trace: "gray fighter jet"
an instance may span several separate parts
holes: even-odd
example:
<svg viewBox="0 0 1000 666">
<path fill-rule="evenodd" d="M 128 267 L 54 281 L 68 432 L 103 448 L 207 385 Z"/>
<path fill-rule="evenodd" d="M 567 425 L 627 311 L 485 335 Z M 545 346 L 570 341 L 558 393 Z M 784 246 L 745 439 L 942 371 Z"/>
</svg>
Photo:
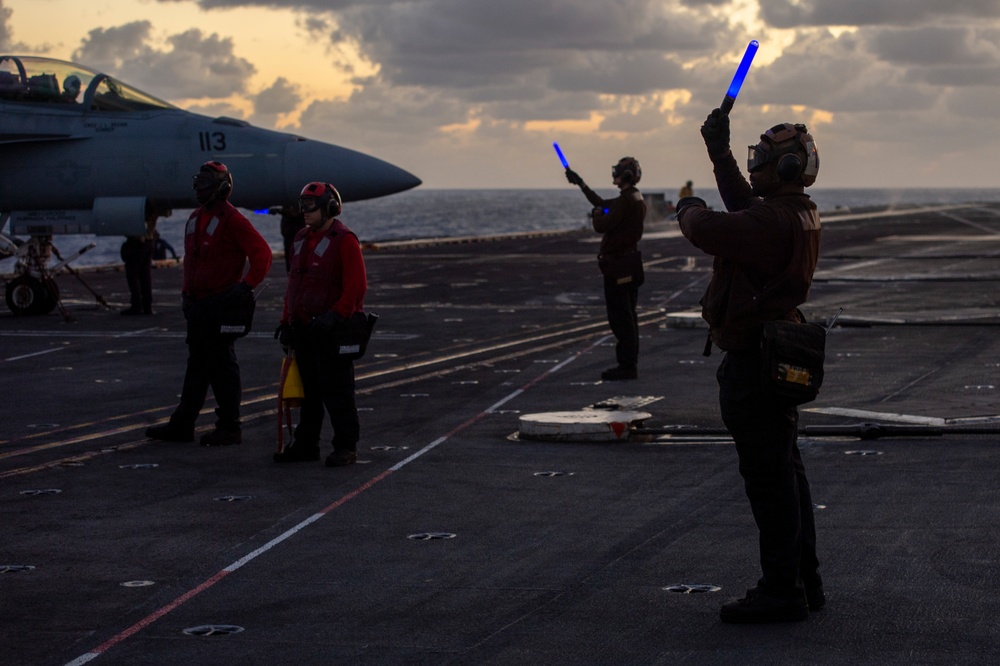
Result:
<svg viewBox="0 0 1000 666">
<path fill-rule="evenodd" d="M 316 180 L 334 183 L 345 201 L 369 199 L 407 190 L 421 184 L 419 178 L 389 163 L 346 148 L 255 127 L 244 121 L 225 117 L 213 118 L 187 112 L 111 77 L 73 63 L 45 58 L 9 55 L 0 57 L 0 258 L 17 254 L 16 278 L 6 284 L 6 304 L 17 314 L 50 312 L 59 298 L 48 262 L 53 234 L 143 235 L 146 217 L 167 214 L 171 209 L 195 207 L 191 178 L 201 164 L 212 159 L 226 163 L 237 180 L 230 200 L 239 207 L 258 210 L 294 202 L 304 184 Z M 31 240 L 18 245 L 1 234 L 29 236 Z"/>
</svg>

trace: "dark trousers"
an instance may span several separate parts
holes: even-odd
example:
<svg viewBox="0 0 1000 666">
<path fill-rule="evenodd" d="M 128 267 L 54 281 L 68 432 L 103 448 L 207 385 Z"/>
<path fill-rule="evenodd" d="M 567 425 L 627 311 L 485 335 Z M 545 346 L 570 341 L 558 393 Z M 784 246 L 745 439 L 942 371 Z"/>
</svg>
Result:
<svg viewBox="0 0 1000 666">
<path fill-rule="evenodd" d="M 310 329 L 301 334 L 297 333 L 295 349 L 297 363 L 302 380 L 304 395 L 300 411 L 300 421 L 294 432 L 295 445 L 308 446 L 318 445 L 323 423 L 324 407 L 328 413 L 334 434 L 332 441 L 334 449 L 355 451 L 360 435 L 359 419 L 355 399 L 355 378 L 353 361 L 340 359 L 335 352 L 336 346 Z"/>
<path fill-rule="evenodd" d="M 633 283 L 619 284 L 612 278 L 604 275 L 604 288 L 607 314 L 610 327 L 617 340 L 616 349 L 616 359 L 619 366 L 633 369 L 637 367 L 639 348 L 639 333 L 637 311 L 638 287 Z"/>
<path fill-rule="evenodd" d="M 231 335 L 218 335 L 217 330 L 218 323 L 206 310 L 210 305 L 205 302 L 185 302 L 185 313 L 187 320 L 187 342 L 189 353 L 180 402 L 171 418 L 171 422 L 183 427 L 192 427 L 206 401 L 207 392 L 210 386 L 217 402 L 217 427 L 226 430 L 240 429 L 241 377 L 234 346 L 235 338 Z"/>
<path fill-rule="evenodd" d="M 763 593 L 780 598 L 799 598 L 805 588 L 815 588 L 821 584 L 816 553 L 816 537 L 811 492 L 797 444 L 798 413 L 796 408 L 777 403 L 761 392 L 761 360 L 759 350 L 727 352 L 716 374 L 720 387 L 720 404 L 723 421 L 734 439 L 739 459 L 739 469 L 759 532 L 760 559 L 763 575 L 757 585 Z"/>
<path fill-rule="evenodd" d="M 122 246 L 120 253 L 124 263 L 126 281 L 130 292 L 130 304 L 133 309 L 139 309 L 146 313 L 151 312 L 152 306 L 151 273 L 151 264 L 155 245 L 153 240 L 137 237 L 128 237 Z"/>
</svg>

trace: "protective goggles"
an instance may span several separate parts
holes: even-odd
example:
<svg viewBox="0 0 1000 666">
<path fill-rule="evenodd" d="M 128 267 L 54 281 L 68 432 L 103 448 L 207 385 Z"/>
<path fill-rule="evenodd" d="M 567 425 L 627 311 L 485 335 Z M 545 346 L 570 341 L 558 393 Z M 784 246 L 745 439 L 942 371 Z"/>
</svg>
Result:
<svg viewBox="0 0 1000 666">
<path fill-rule="evenodd" d="M 752 173 L 764 167 L 771 160 L 771 151 L 764 150 L 759 144 L 748 146 L 748 159 L 747 166 L 748 172 Z"/>
<path fill-rule="evenodd" d="M 299 200 L 299 207 L 303 213 L 311 213 L 320 209 L 321 205 L 320 201 L 315 198 L 303 198 Z"/>
<path fill-rule="evenodd" d="M 215 174 L 205 172 L 201 172 L 193 177 L 193 190 L 204 190 L 211 189 L 217 186 L 220 182 Z"/>
</svg>

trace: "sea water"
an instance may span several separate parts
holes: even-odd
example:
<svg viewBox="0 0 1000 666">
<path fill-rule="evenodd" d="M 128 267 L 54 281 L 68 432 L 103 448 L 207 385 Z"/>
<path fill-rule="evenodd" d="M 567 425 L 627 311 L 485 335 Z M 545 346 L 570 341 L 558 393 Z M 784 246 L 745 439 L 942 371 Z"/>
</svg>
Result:
<svg viewBox="0 0 1000 666">
<path fill-rule="evenodd" d="M 591 206 L 576 187 L 557 189 L 453 190 L 417 189 L 374 200 L 346 203 L 340 219 L 357 234 L 362 242 L 469 236 L 485 236 L 523 232 L 579 229 L 589 227 L 588 215 Z M 860 208 L 978 202 L 1000 202 L 1000 189 L 814 189 L 807 190 L 822 212 L 831 213 Z M 74 261 L 73 266 L 100 265 L 118 263 L 122 238 L 84 235 L 55 236 L 55 245 L 64 257 L 94 241 L 97 246 Z M 182 255 L 184 225 L 192 209 L 174 211 L 171 216 L 159 220 L 157 229 L 162 239 Z M 243 211 L 276 252 L 284 249 L 279 229 L 280 217 L 263 212 Z M 695 194 L 717 209 L 724 209 L 716 190 L 696 188 Z M 676 191 L 653 188 L 641 188 L 645 194 L 662 193 L 666 201 L 676 201 Z M 0 261 L 0 274 L 13 271 L 13 259 Z M 617 189 L 597 189 L 601 196 L 612 198 L 617 195 Z"/>
</svg>

